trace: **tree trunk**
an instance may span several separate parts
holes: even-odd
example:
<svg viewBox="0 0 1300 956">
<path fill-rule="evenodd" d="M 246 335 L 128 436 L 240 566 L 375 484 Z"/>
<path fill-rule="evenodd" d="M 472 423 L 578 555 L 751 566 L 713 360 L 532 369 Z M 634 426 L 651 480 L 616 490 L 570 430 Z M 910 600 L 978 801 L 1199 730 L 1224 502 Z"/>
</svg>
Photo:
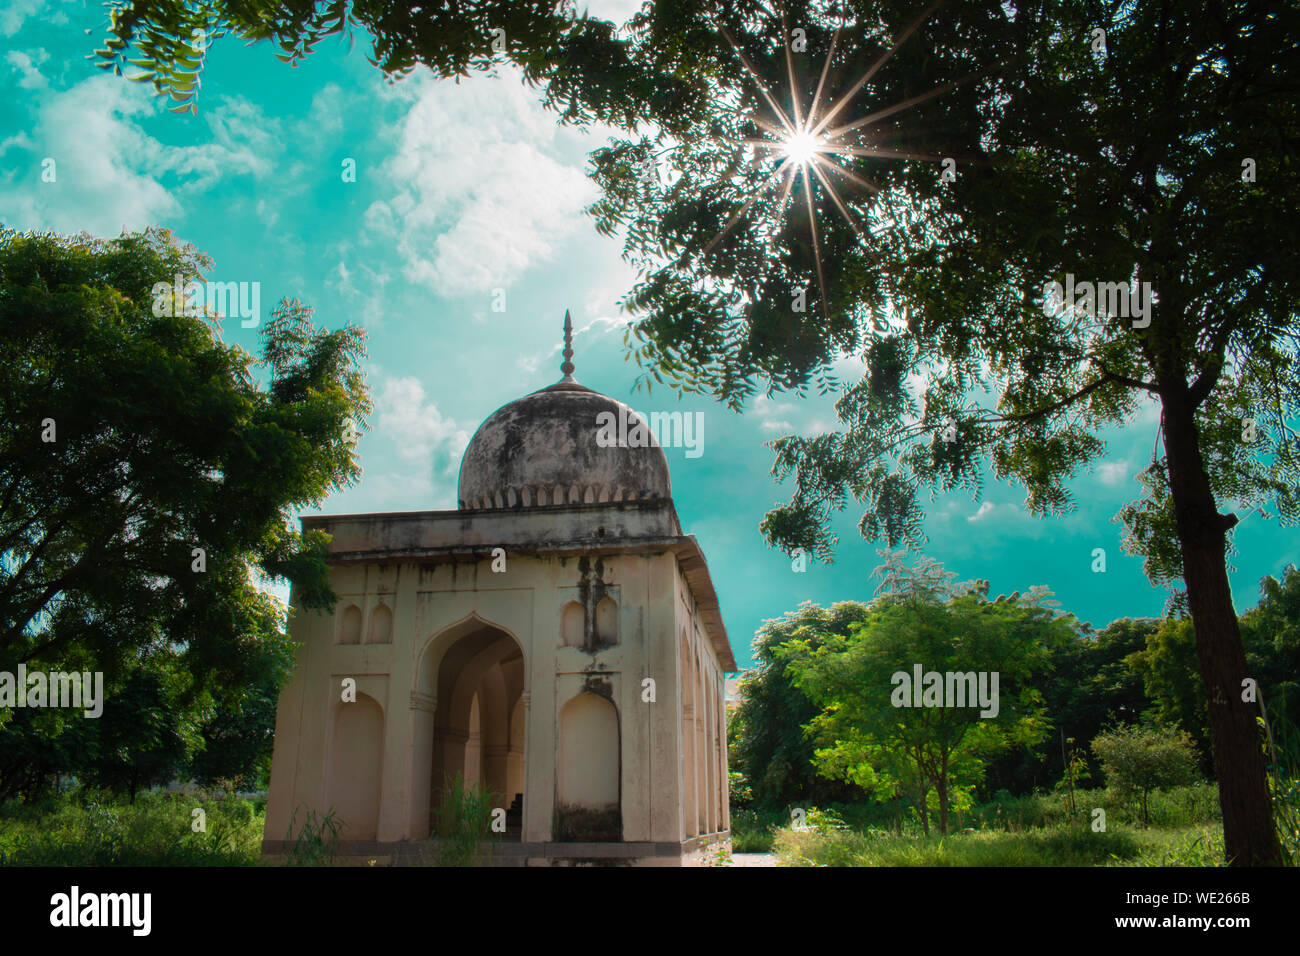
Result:
<svg viewBox="0 0 1300 956">
<path fill-rule="evenodd" d="M 946 835 L 948 831 L 948 797 L 946 773 L 941 773 L 936 783 L 936 791 L 938 803 L 939 831 L 941 835 Z"/>
<path fill-rule="evenodd" d="M 1225 854 L 1231 866 L 1281 865 L 1281 853 L 1273 823 L 1270 797 L 1253 706 L 1242 701 L 1242 682 L 1248 676 L 1245 655 L 1226 570 L 1226 534 L 1236 520 L 1218 513 L 1199 447 L 1199 436 L 1185 382 L 1162 385 L 1164 444 L 1189 608 L 1192 616 L 1201 675 L 1207 697 L 1214 771 L 1218 783 L 1224 828 Z"/>
</svg>

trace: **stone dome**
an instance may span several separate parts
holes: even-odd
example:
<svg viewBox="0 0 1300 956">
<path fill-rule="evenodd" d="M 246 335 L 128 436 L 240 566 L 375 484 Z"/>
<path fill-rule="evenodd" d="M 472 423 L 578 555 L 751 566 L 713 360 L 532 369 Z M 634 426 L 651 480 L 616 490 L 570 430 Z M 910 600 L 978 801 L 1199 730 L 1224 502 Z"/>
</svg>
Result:
<svg viewBox="0 0 1300 956">
<path fill-rule="evenodd" d="M 667 459 L 644 420 L 626 405 L 576 383 L 572 377 L 571 323 L 566 313 L 566 344 L 563 380 L 499 408 L 479 428 L 467 446 L 460 467 L 458 493 L 459 509 L 493 509 L 672 498 Z M 597 440 L 600 433 L 622 435 L 625 440 L 618 444 Z"/>
</svg>

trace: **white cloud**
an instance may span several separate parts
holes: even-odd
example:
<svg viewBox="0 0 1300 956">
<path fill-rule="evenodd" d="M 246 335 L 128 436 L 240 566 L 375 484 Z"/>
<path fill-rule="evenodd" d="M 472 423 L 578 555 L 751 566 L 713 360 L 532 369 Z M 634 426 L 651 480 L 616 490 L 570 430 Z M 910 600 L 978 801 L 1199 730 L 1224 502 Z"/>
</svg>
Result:
<svg viewBox="0 0 1300 956">
<path fill-rule="evenodd" d="M 584 3 L 580 0 L 577 4 L 578 9 L 586 9 L 591 16 L 610 21 L 617 25 L 621 25 L 640 10 L 643 0 L 588 0 Z"/>
<path fill-rule="evenodd" d="M 390 280 L 390 274 L 375 270 L 361 260 L 354 268 L 348 262 L 356 262 L 360 257 L 354 256 L 350 242 L 342 242 L 331 247 L 331 254 L 337 253 L 339 258 L 336 264 L 325 276 L 325 285 L 349 305 L 360 305 L 360 324 L 367 329 L 381 329 L 384 325 L 385 288 Z"/>
<path fill-rule="evenodd" d="M 431 80 L 410 80 L 396 96 L 410 106 L 390 134 L 399 143 L 396 152 L 382 166 L 379 174 L 400 186 L 389 198 L 375 202 L 365 213 L 368 230 L 395 241 L 408 279 L 449 295 L 480 293 L 507 286 L 532 267 L 550 258 L 558 242 L 585 221 L 581 210 L 595 198 L 594 186 L 586 177 L 580 164 L 564 165 L 547 153 L 557 136 L 556 120 L 512 74 L 502 78 L 480 77 L 456 84 Z"/>
<path fill-rule="evenodd" d="M 1113 487 L 1119 485 L 1130 477 L 1130 467 L 1127 459 L 1114 462 L 1103 462 L 1098 469 L 1098 477 L 1102 484 Z"/>
<path fill-rule="evenodd" d="M 780 403 L 775 401 L 767 395 L 760 394 L 755 397 L 751 404 L 752 411 L 761 419 L 766 419 L 781 415 L 785 415 L 793 411 L 795 407 L 793 403 Z"/>
<path fill-rule="evenodd" d="M 988 502 L 983 502 L 975 514 L 967 518 L 967 522 L 974 522 L 983 518 L 994 510 L 994 505 Z"/>
<path fill-rule="evenodd" d="M 117 235 L 122 228 L 137 229 L 179 215 L 180 203 L 153 177 L 137 167 L 166 148 L 145 134 L 133 119 L 150 111 L 146 94 L 116 77 L 105 75 L 85 80 L 67 91 L 47 97 L 40 105 L 31 138 L 34 147 L 33 170 L 15 174 L 0 182 L 0 218 L 22 228 L 49 228 L 63 232 L 85 231 L 101 235 Z M 56 182 L 41 182 L 39 169 L 44 158 L 55 160 Z"/>
<path fill-rule="evenodd" d="M 43 95 L 27 141 L 6 140 L 5 147 L 22 146 L 30 152 L 27 168 L 10 160 L 12 172 L 0 178 L 0 217 L 15 227 L 111 235 L 173 220 L 185 213 L 177 193 L 205 189 L 232 173 L 267 174 L 273 167 L 272 151 L 276 148 L 278 132 L 251 104 L 237 98 L 220 101 L 206 114 L 216 141 L 202 146 L 173 147 L 160 142 L 143 131 L 140 121 L 161 111 L 163 105 L 143 88 L 107 74 L 84 80 L 65 91 Z M 41 180 L 42 163 L 46 157 L 55 161 L 56 180 L 48 183 Z M 177 181 L 170 187 L 162 182 L 169 177 Z"/>
<path fill-rule="evenodd" d="M 794 425 L 787 421 L 763 421 L 760 425 L 760 429 L 765 432 L 774 433 L 778 433 L 784 435 L 792 434 L 795 430 Z"/>
<path fill-rule="evenodd" d="M 385 379 L 376 401 L 376 424 L 374 436 L 392 443 L 400 459 L 408 464 L 431 465 L 431 470 L 451 473 L 458 467 L 460 457 L 469 441 L 470 433 L 442 414 L 434 403 L 426 403 L 424 387 L 415 377 L 389 378 Z M 437 458 L 443 458 L 440 470 Z"/>
<path fill-rule="evenodd" d="M 0 35 L 7 37 L 14 36 L 21 28 L 25 20 L 38 14 L 44 6 L 44 0 L 6 0 L 6 5 L 0 11 Z M 62 16 L 65 23 L 67 18 L 60 13 L 56 17 Z"/>
<path fill-rule="evenodd" d="M 49 53 L 42 48 L 27 51 L 11 50 L 5 55 L 5 60 L 19 75 L 18 84 L 20 88 L 30 90 L 42 88 L 48 86 L 48 81 L 38 68 L 49 58 Z"/>
<path fill-rule="evenodd" d="M 338 137 L 343 128 L 342 117 L 345 111 L 356 107 L 355 98 L 350 96 L 336 83 L 327 83 L 313 95 L 308 114 L 294 126 L 293 139 L 301 145 L 305 140 L 318 147 L 329 139 Z M 299 148 L 298 152 L 302 153 L 308 150 Z"/>
</svg>

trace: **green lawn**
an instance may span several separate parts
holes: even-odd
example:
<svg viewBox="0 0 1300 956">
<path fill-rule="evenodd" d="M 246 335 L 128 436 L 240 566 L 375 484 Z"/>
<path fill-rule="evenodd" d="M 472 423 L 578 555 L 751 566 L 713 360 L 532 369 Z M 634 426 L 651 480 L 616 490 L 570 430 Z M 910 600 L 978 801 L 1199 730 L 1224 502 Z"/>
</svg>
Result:
<svg viewBox="0 0 1300 956">
<path fill-rule="evenodd" d="M 14 801 L 0 807 L 0 866 L 148 866 L 258 865 L 264 822 L 264 807 L 242 798 L 158 792 L 139 794 L 133 805 L 124 798 L 91 791 L 73 791 L 25 805 Z M 194 832 L 195 808 L 204 810 L 204 832 Z"/>
<path fill-rule="evenodd" d="M 1151 794 L 1149 825 L 1142 825 L 1133 806 L 1102 790 L 1076 792 L 1073 815 L 1064 796 L 1057 794 L 1013 797 L 1008 794 L 953 816 L 953 833 L 924 835 L 914 820 L 901 822 L 890 817 L 890 807 L 878 804 L 835 807 L 831 812 L 847 825 L 840 829 L 807 807 L 810 829 L 792 830 L 788 811 L 732 811 L 733 852 L 775 851 L 784 866 L 1221 866 L 1223 845 L 1216 789 L 1209 783 Z M 1096 807 L 1106 811 L 1106 831 L 1094 832 L 1090 825 Z"/>
<path fill-rule="evenodd" d="M 1217 824 L 1175 828 L 1143 830 L 1120 828 L 1097 834 L 1086 828 L 1071 829 L 1063 826 L 1017 832 L 978 831 L 936 836 L 899 836 L 884 833 L 862 834 L 851 830 L 794 832 L 785 828 L 777 832 L 774 846 L 780 865 L 801 866 L 1222 866 L 1222 830 Z"/>
</svg>

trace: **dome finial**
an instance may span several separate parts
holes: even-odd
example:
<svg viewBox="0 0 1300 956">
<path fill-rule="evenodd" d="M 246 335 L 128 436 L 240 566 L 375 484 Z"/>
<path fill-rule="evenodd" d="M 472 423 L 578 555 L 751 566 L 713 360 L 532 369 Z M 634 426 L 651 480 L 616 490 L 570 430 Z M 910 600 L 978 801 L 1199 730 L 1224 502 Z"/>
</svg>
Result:
<svg viewBox="0 0 1300 956">
<path fill-rule="evenodd" d="M 565 360 L 560 368 L 566 381 L 574 381 L 572 376 L 575 369 L 572 359 L 573 355 L 572 342 L 572 325 L 570 313 L 566 308 L 564 327 L 564 343 L 563 356 Z"/>
</svg>

